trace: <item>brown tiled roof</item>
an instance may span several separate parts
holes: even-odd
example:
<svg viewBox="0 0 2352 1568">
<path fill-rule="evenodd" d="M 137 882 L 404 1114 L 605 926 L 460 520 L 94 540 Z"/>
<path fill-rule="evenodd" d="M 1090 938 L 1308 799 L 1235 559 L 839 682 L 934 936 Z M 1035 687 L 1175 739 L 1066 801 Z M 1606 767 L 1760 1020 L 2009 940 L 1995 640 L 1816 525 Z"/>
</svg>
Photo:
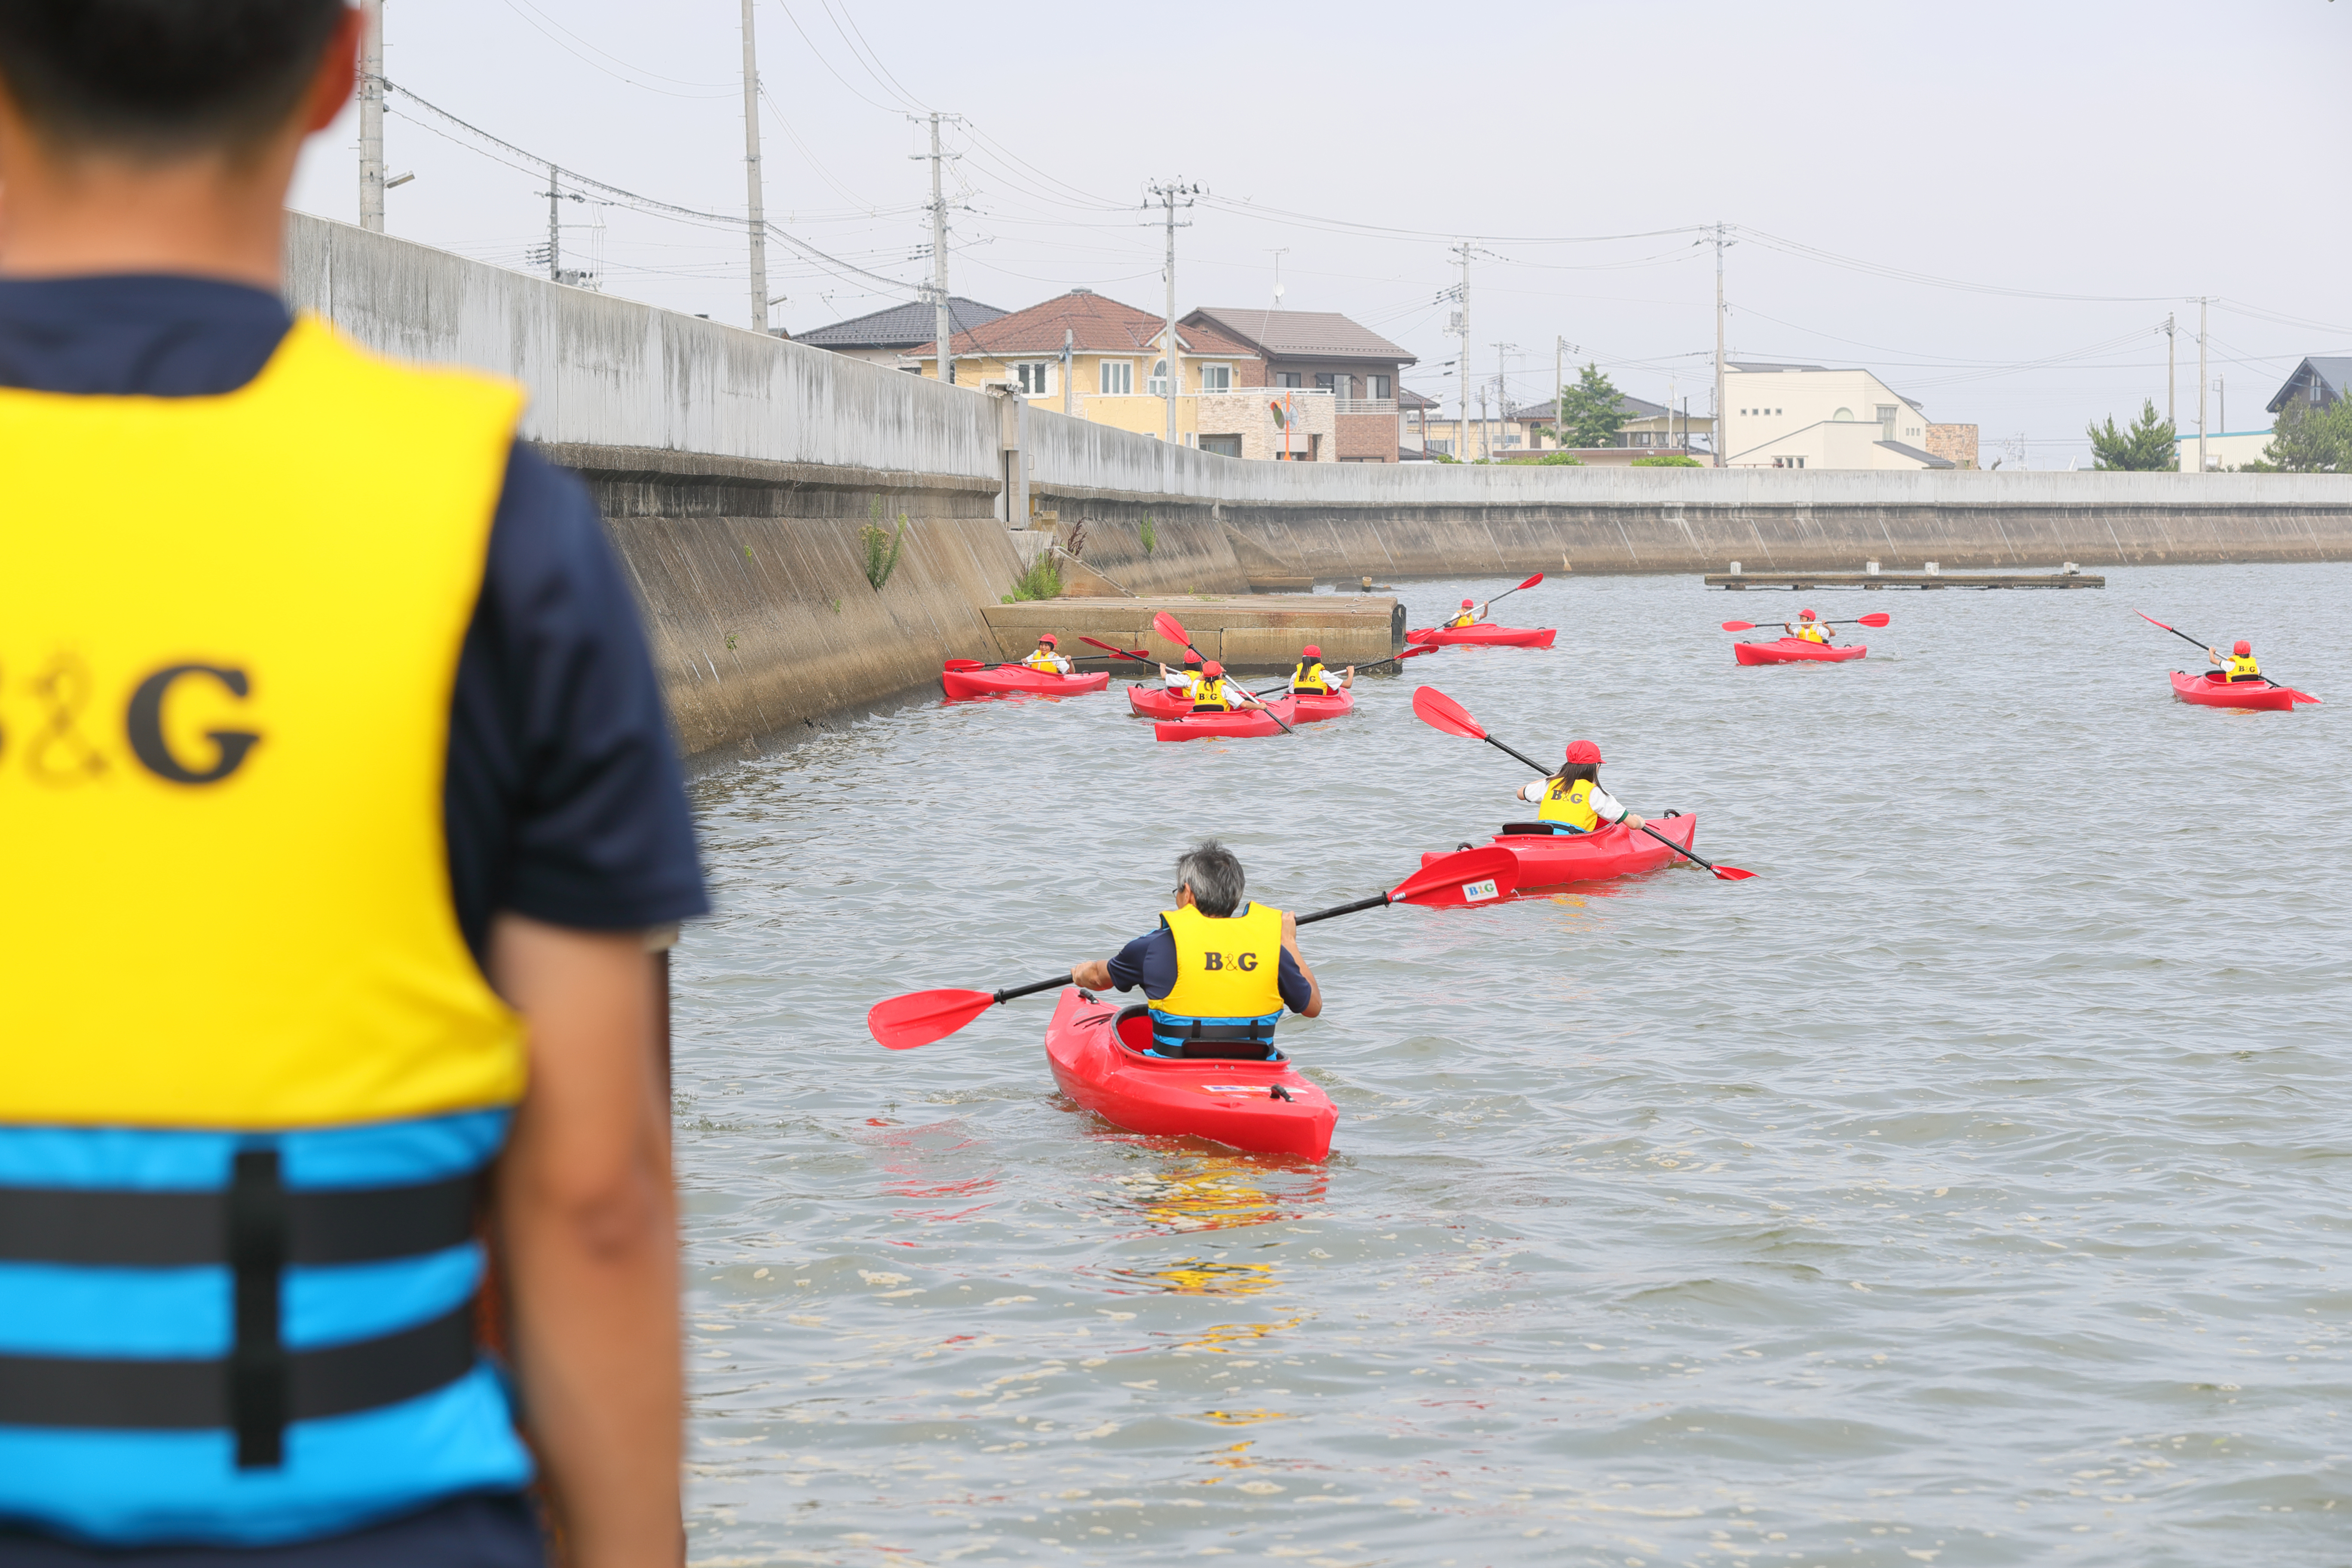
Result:
<svg viewBox="0 0 2352 1568">
<path fill-rule="evenodd" d="M 1414 355 L 1340 314 L 1254 308 L 1202 308 L 1183 318 L 1180 325 L 1201 321 L 1272 357 L 1371 361 L 1404 364 L 1417 363 Z"/>
<path fill-rule="evenodd" d="M 1012 313 L 956 334 L 950 346 L 955 356 L 982 355 L 1059 354 L 1068 332 L 1075 353 L 1142 353 L 1150 349 L 1163 331 L 1164 319 L 1082 289 Z M 1178 336 L 1186 352 L 1244 358 L 1258 357 L 1248 346 L 1213 328 L 1179 324 Z M 929 342 L 906 353 L 919 360 L 936 352 Z"/>
</svg>

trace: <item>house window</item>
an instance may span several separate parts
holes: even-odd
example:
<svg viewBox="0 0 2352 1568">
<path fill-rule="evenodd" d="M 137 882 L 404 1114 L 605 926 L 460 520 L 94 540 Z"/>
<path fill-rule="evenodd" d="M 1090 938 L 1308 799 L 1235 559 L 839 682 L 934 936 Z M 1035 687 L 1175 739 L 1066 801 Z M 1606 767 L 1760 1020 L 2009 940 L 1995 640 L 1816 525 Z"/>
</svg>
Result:
<svg viewBox="0 0 2352 1568">
<path fill-rule="evenodd" d="M 1242 455 L 1242 437 L 1237 434 L 1223 435 L 1202 435 L 1199 438 L 1199 447 L 1202 451 L 1238 459 Z"/>
<path fill-rule="evenodd" d="M 1454 444 L 1452 439 L 1431 438 L 1425 443 L 1432 452 L 1449 456 L 1453 455 Z"/>
<path fill-rule="evenodd" d="M 1050 362 L 1023 362 L 1013 365 L 1017 388 L 1024 395 L 1041 396 L 1047 394 Z"/>
<path fill-rule="evenodd" d="M 1168 363 L 1164 358 L 1154 362 L 1147 386 L 1149 395 L 1165 397 L 1168 394 Z"/>
<path fill-rule="evenodd" d="M 1376 399 L 1387 399 L 1392 395 L 1391 378 L 1385 375 L 1372 375 L 1368 378 L 1369 384 L 1368 396 Z"/>
<path fill-rule="evenodd" d="M 1275 386 L 1286 388 L 1301 388 L 1305 384 L 1300 372 L 1276 372 Z"/>
<path fill-rule="evenodd" d="M 1840 406 L 1832 416 L 1832 420 L 1841 422 L 1852 421 L 1853 417 L 1852 410 L 1847 407 Z"/>
<path fill-rule="evenodd" d="M 1780 468 L 1801 469 L 1806 466 L 1806 459 L 1802 457 L 1782 457 L 1773 458 L 1773 467 Z"/>
<path fill-rule="evenodd" d="M 1651 434 L 1647 432 L 1633 432 L 1632 439 L 1632 445 L 1638 447 L 1646 447 L 1652 445 Z"/>
<path fill-rule="evenodd" d="M 1131 362 L 1106 361 L 1099 363 L 1100 393 L 1106 395 L 1128 395 L 1133 393 L 1133 365 Z"/>
<path fill-rule="evenodd" d="M 1202 391 L 1207 393 L 1230 393 L 1232 386 L 1232 369 L 1231 365 L 1213 364 L 1201 367 Z"/>
</svg>

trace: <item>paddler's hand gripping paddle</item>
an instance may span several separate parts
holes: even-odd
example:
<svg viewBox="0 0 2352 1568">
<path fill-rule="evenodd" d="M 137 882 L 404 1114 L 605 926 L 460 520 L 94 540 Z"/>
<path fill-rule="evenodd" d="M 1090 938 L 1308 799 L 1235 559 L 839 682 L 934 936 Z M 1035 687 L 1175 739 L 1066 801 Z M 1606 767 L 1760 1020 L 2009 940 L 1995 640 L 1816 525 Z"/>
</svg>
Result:
<svg viewBox="0 0 2352 1568">
<path fill-rule="evenodd" d="M 1189 635 L 1181 624 L 1170 612 L 1161 612 L 1154 616 L 1152 625 L 1154 631 L 1170 641 L 1179 644 L 1202 659 L 1204 666 L 1209 661 L 1189 639 Z M 1294 728 L 1267 709 L 1266 713 L 1285 733 L 1295 733 Z"/>
<path fill-rule="evenodd" d="M 1890 624 L 1891 616 L 1885 613 L 1875 613 L 1849 620 L 1821 621 L 1814 624 L 1824 626 L 1856 625 L 1875 627 L 1883 627 Z M 1721 629 L 1729 632 L 1741 632 L 1759 629 L 1757 624 L 1741 620 L 1731 620 L 1721 623 Z"/>
<path fill-rule="evenodd" d="M 1416 714 L 1433 728 L 1450 733 L 1485 741 L 1541 774 L 1552 772 L 1489 735 L 1461 705 L 1431 686 L 1418 689 L 1412 702 Z M 1708 869 L 1718 880 L 1751 879 L 1755 874 L 1737 868 L 1714 864 L 1644 825 L 1639 829 L 1682 856 Z"/>
<path fill-rule="evenodd" d="M 1457 907 L 1503 899 L 1517 889 L 1517 860 L 1508 850 L 1491 846 L 1444 856 L 1385 893 L 1296 918 L 1298 926 L 1394 903 L 1408 903 L 1429 907 Z M 993 992 L 944 989 L 907 994 L 877 1004 L 868 1013 L 869 1033 L 887 1049 L 907 1049 L 930 1043 L 960 1030 L 991 1006 L 1019 997 L 1069 985 L 1073 977 L 1066 971 L 1051 978 Z"/>
</svg>

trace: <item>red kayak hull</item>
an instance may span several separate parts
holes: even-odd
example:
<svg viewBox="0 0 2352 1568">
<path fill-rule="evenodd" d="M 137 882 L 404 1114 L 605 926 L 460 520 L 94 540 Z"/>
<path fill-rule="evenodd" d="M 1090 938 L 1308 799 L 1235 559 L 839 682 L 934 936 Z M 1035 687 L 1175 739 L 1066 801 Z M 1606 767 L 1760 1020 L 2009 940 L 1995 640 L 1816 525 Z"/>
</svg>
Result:
<svg viewBox="0 0 2352 1568">
<path fill-rule="evenodd" d="M 1407 630 L 1405 636 L 1408 642 L 1435 646 L 1502 646 L 1551 648 L 1557 634 L 1557 628 L 1515 628 L 1489 623 L 1478 623 L 1466 627 L 1441 627 Z"/>
<path fill-rule="evenodd" d="M 1156 738 L 1162 742 L 1218 739 L 1246 738 L 1284 733 L 1276 718 L 1295 724 L 1295 699 L 1277 699 L 1268 703 L 1274 718 L 1266 710 L 1245 709 L 1228 712 L 1191 714 L 1180 719 L 1157 722 L 1154 726 Z"/>
<path fill-rule="evenodd" d="M 1062 1091 L 1083 1108 L 1129 1131 L 1149 1135 L 1200 1137 L 1250 1152 L 1293 1155 L 1314 1161 L 1326 1159 L 1337 1118 L 1336 1107 L 1320 1089 L 1297 1073 L 1289 1060 L 1245 1061 L 1158 1058 L 1139 1047 L 1150 1042 L 1149 1019 L 1139 1015 L 1126 1023 L 1122 1039 L 1119 1009 L 1071 987 L 1063 990 L 1044 1041 L 1051 1070 Z M 1277 1085 L 1290 1097 L 1286 1100 L 1271 1092 Z"/>
<path fill-rule="evenodd" d="M 1190 715 L 1191 700 L 1166 689 L 1130 683 L 1127 689 L 1132 713 L 1139 717 L 1171 721 Z M 1325 696 L 1300 696 L 1294 699 L 1295 715 L 1291 722 L 1306 722 L 1339 717 L 1354 710 L 1352 693 L 1340 689 Z"/>
<path fill-rule="evenodd" d="M 1016 665 L 971 671 L 944 670 L 940 679 L 947 696 L 952 700 L 1010 694 L 1071 695 L 1102 690 L 1110 681 L 1108 671 L 1068 675 L 1043 672 Z"/>
<path fill-rule="evenodd" d="M 1491 842 L 1510 851 L 1518 866 L 1517 886 L 1520 893 L 1574 882 L 1606 879 L 1654 870 L 1682 858 L 1654 838 L 1618 824 L 1610 824 L 1585 835 L 1496 835 Z M 1696 826 L 1696 814 L 1648 819 L 1653 828 L 1686 850 L 1692 847 Z M 1424 853 L 1422 863 L 1425 867 L 1442 858 L 1442 853 Z"/>
<path fill-rule="evenodd" d="M 2177 699 L 2187 703 L 2243 710 L 2292 710 L 2297 700 L 2315 700 L 2292 689 L 2266 683 L 2240 682 L 2231 683 L 2175 670 L 2170 679 Z"/>
<path fill-rule="evenodd" d="M 1743 666 L 1805 662 L 1840 662 L 1863 658 L 1866 653 L 1866 646 L 1822 645 L 1793 637 L 1785 637 L 1769 642 L 1734 644 L 1736 662 Z"/>
</svg>

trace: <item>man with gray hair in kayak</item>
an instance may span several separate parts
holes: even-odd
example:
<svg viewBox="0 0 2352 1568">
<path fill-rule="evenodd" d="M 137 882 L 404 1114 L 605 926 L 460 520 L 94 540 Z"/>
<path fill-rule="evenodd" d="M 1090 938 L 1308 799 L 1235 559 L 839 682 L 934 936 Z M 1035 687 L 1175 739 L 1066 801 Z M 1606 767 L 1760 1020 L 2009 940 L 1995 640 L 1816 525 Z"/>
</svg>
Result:
<svg viewBox="0 0 2352 1568">
<path fill-rule="evenodd" d="M 1159 927 L 1129 942 L 1113 958 L 1078 963 L 1071 971 L 1073 984 L 1090 991 L 1143 989 L 1153 1026 L 1155 1055 L 1233 1059 L 1265 1059 L 1271 1056 L 1274 1029 L 1285 1009 L 1308 1018 L 1319 1015 L 1323 1000 L 1315 975 L 1299 955 L 1294 915 L 1245 899 L 1244 873 L 1237 857 L 1213 839 L 1178 858 L 1174 909 L 1161 911 Z"/>
</svg>

